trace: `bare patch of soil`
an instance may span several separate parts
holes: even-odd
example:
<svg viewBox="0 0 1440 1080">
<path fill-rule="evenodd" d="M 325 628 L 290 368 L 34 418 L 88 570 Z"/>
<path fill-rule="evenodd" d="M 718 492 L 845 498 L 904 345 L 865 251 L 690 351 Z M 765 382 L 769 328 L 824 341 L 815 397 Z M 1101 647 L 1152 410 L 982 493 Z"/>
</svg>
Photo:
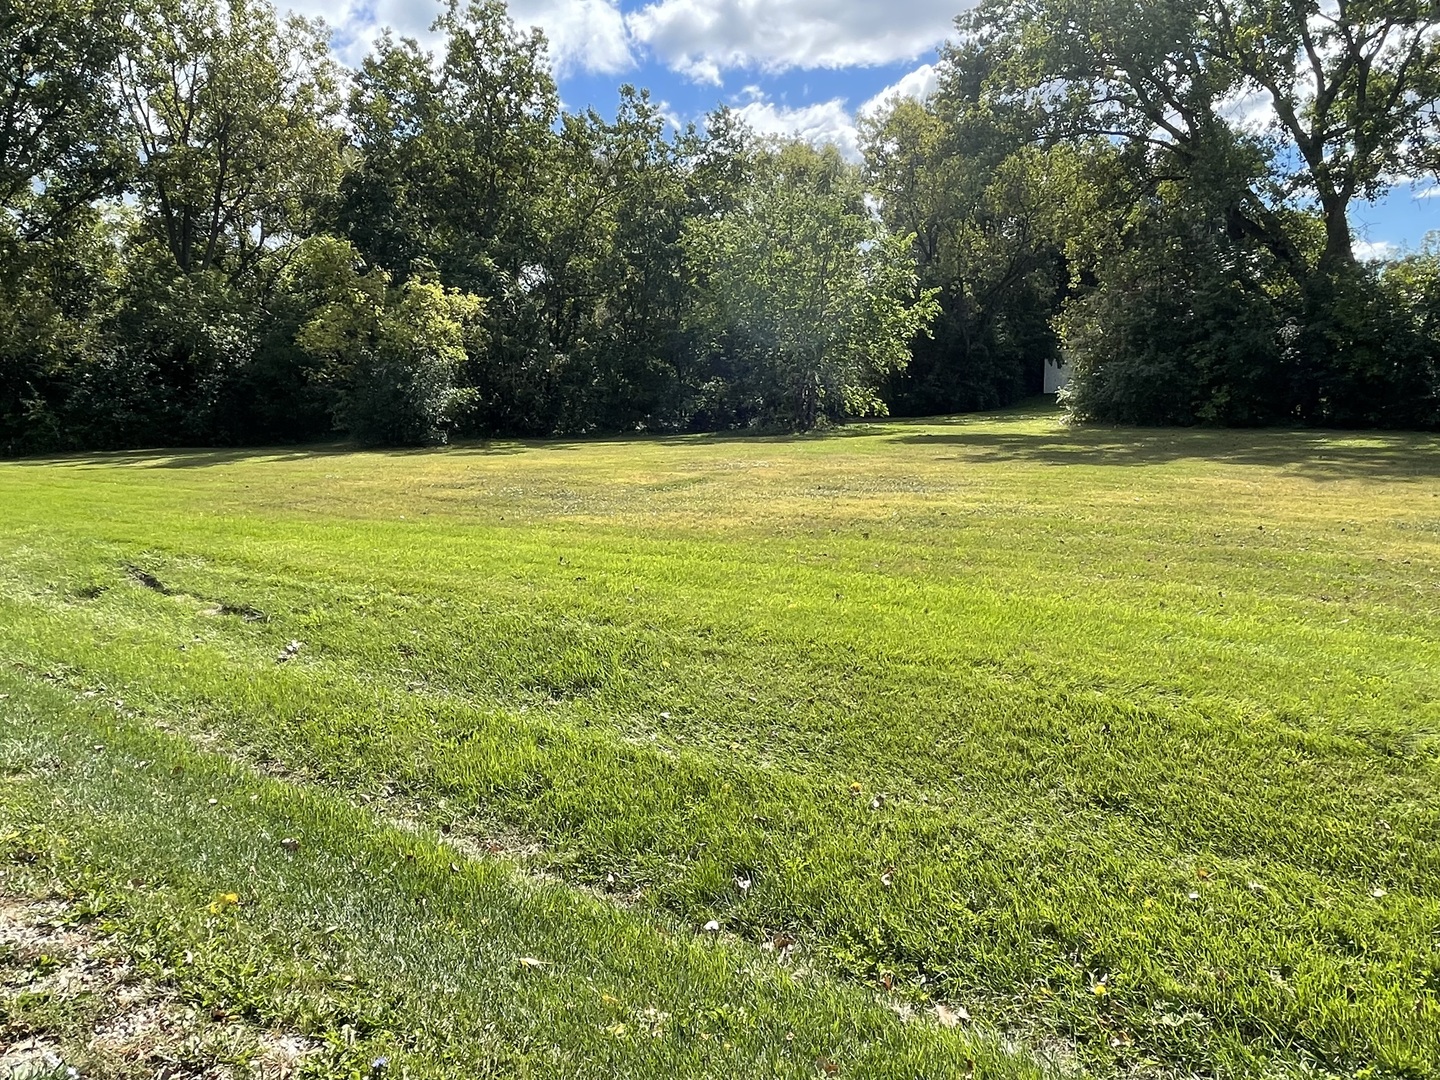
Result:
<svg viewBox="0 0 1440 1080">
<path fill-rule="evenodd" d="M 240 1023 L 218 1021 L 186 1004 L 173 990 L 142 976 L 90 928 L 70 924 L 65 906 L 56 902 L 0 895 L 0 1080 L 65 1080 L 82 1077 L 149 1077 L 153 1080 L 287 1080 L 317 1047 L 311 1040 L 299 1035 L 261 1031 Z"/>
</svg>

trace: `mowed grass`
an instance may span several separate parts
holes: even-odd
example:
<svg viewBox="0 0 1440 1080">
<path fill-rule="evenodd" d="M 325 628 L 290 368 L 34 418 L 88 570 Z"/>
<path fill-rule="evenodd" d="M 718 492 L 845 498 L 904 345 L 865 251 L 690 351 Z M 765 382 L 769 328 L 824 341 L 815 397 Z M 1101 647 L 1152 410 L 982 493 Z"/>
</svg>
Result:
<svg viewBox="0 0 1440 1080">
<path fill-rule="evenodd" d="M 316 451 L 156 453 L 0 464 L 0 655 L 7 661 L 0 724 L 18 780 L 0 790 L 18 821 L 69 843 L 41 865 L 71 889 L 144 879 L 129 932 L 151 949 L 196 952 L 195 906 L 250 866 L 257 882 L 191 993 L 258 999 L 266 1022 L 339 1028 L 326 946 L 303 930 L 327 889 L 363 897 L 336 919 L 371 958 L 429 956 L 363 1028 L 420 1074 L 444 1071 L 446 1045 L 502 1046 L 473 1069 L 567 1075 L 936 1075 L 1020 1073 L 1034 1065 L 1104 1074 L 1440 1076 L 1440 443 L 1398 434 L 1076 430 L 1037 410 L 947 422 L 858 425 L 812 439 L 694 438 L 487 444 L 408 454 Z M 120 738 L 143 760 L 199 754 L 204 768 L 258 787 L 273 823 L 211 812 L 193 773 L 115 770 L 89 748 Z M 244 838 L 299 828 L 316 861 L 300 879 L 275 870 Z M 495 937 L 497 979 L 519 998 L 467 981 L 466 949 L 428 951 L 448 927 L 462 943 Z M 608 1016 L 609 998 L 689 1019 L 637 1038 L 645 1021 Z M 483 853 L 451 875 L 435 828 Z M 513 954 L 520 950 L 568 973 L 525 983 Z M 429 1002 L 425 982 L 469 987 L 462 1007 Z M 168 823 L 197 799 L 183 837 Z M 412 867 L 414 827 L 432 830 Z M 25 764 L 50 746 L 50 773 Z"/>
</svg>

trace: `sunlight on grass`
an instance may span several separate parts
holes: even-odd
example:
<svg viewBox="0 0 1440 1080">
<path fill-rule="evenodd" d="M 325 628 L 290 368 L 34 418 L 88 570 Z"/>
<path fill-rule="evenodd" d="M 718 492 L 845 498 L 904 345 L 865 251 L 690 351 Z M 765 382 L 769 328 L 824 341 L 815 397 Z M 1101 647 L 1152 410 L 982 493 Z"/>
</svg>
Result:
<svg viewBox="0 0 1440 1080">
<path fill-rule="evenodd" d="M 140 755 L 163 728 L 275 773 L 327 815 L 317 843 L 329 852 L 395 850 L 384 822 L 402 817 L 494 849 L 494 863 L 464 870 L 497 882 L 539 873 L 625 902 L 602 934 L 538 925 L 524 955 L 600 964 L 611 934 L 631 934 L 649 950 L 614 986 L 683 962 L 708 922 L 759 947 L 792 941 L 820 980 L 814 1000 L 769 999 L 766 976 L 702 975 L 704 999 L 774 1024 L 830 1022 L 864 1034 L 834 1052 L 885 1076 L 885 1054 L 920 1065 L 956 1053 L 895 1019 L 893 1009 L 963 1008 L 975 1031 L 1003 1031 L 1035 1058 L 1093 1071 L 1265 1074 L 1298 1070 L 1423 1078 L 1440 1075 L 1440 768 L 1440 450 L 1432 437 L 1365 433 L 1075 430 L 1037 409 L 943 423 L 875 423 L 789 439 L 715 437 L 481 444 L 424 452 L 295 451 L 147 453 L 0 464 L 0 642 L 15 700 L 47 703 L 39 737 L 16 710 L 0 711 L 0 735 L 36 750 L 69 726 L 84 745 L 97 725 L 124 724 Z M 94 874 L 164 880 L 175 896 L 200 889 L 201 840 L 159 849 L 172 784 L 137 790 L 100 772 L 61 748 L 69 805 L 27 812 L 83 839 Z M 154 948 L 188 948 L 192 930 L 163 925 L 164 898 L 139 903 Z M 417 1069 L 439 1029 L 428 1007 L 404 997 L 393 1023 L 417 1025 Z M 573 1060 L 599 1061 L 588 1034 L 603 1018 L 582 1010 L 563 1026 Z M 383 923 L 419 942 L 440 917 L 412 905 Z M 523 1006 L 494 1016 L 475 998 L 464 1023 L 530 1023 Z M 303 962 L 264 992 L 306 998 Z M 751 1069 L 782 1071 L 756 1038 L 741 1055 Z M 783 1067 L 814 1071 L 826 1050 L 812 1041 Z M 282 875 L 274 904 L 305 910 Z M 678 1049 L 623 1058 L 642 1072 Z M 990 1049 L 985 1069 L 1022 1067 Z M 432 895 L 446 875 L 404 886 Z M 101 703 L 128 719 L 95 719 Z"/>
</svg>

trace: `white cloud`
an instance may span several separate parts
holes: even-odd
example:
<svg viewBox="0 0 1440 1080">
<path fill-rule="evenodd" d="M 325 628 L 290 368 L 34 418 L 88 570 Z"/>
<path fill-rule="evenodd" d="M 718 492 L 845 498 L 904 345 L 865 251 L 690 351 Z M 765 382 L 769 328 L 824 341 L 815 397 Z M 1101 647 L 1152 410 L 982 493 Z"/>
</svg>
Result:
<svg viewBox="0 0 1440 1080">
<path fill-rule="evenodd" d="M 891 0 L 883 5 L 869 0 L 653 0 L 638 10 L 623 14 L 619 0 L 509 0 L 510 13 L 518 26 L 540 26 L 551 43 L 550 56 L 559 74 L 574 71 L 614 74 L 636 67 L 637 53 L 646 52 L 665 65 L 697 82 L 719 85 L 727 71 L 738 69 L 776 73 L 788 70 L 880 65 L 917 57 L 933 49 L 949 35 L 955 15 L 973 0 Z M 322 17 L 335 31 L 336 50 L 347 63 L 357 62 L 384 27 L 433 47 L 429 28 L 444 7 L 438 0 L 281 0 L 281 4 L 309 17 Z M 896 87 L 907 93 L 912 89 L 903 82 Z"/>
<path fill-rule="evenodd" d="M 880 92 L 860 106 L 857 115 L 866 116 L 875 114 L 896 98 L 905 98 L 923 102 L 933 95 L 938 87 L 938 71 L 934 64 L 925 64 Z"/>
<path fill-rule="evenodd" d="M 1399 252 L 1399 245 L 1389 241 L 1378 241 L 1358 240 L 1353 243 L 1353 252 L 1357 260 L 1364 262 L 1388 260 L 1395 257 Z"/>
<path fill-rule="evenodd" d="M 663 63 L 699 81 L 717 82 L 725 69 L 746 69 L 778 72 L 793 68 L 837 68 L 878 65 L 913 58 L 936 47 L 949 33 L 954 17 L 967 0 L 893 0 L 885 4 L 870 0 L 657 0 L 625 17 L 632 39 L 648 47 Z"/>
<path fill-rule="evenodd" d="M 1274 99 L 1267 90 L 1242 90 L 1221 102 L 1218 111 L 1221 116 L 1232 123 L 1239 130 L 1254 134 L 1261 134 L 1275 123 Z"/>
<path fill-rule="evenodd" d="M 746 86 L 736 97 L 736 113 L 750 128 L 762 135 L 798 138 L 817 146 L 835 145 L 848 160 L 859 161 L 861 156 L 855 115 L 870 115 L 896 98 L 926 99 L 936 90 L 938 77 L 934 65 L 926 64 L 911 72 L 861 105 L 857 113 L 851 113 L 844 98 L 837 98 L 807 106 L 791 108 L 768 101 L 758 86 Z"/>
<path fill-rule="evenodd" d="M 797 108 L 789 108 L 762 100 L 753 100 L 735 110 L 737 116 L 759 135 L 799 138 L 816 146 L 834 144 L 848 160 L 858 160 L 859 154 L 855 123 L 842 98 Z"/>
<path fill-rule="evenodd" d="M 558 75 L 574 69 L 611 75 L 632 68 L 635 63 L 624 18 L 614 0 L 510 0 L 509 6 L 512 17 L 519 26 L 540 26 L 549 40 L 551 57 Z"/>
<path fill-rule="evenodd" d="M 635 65 L 630 37 L 616 0 L 509 0 L 510 15 L 518 27 L 539 26 L 549 40 L 549 56 L 558 75 L 577 70 L 614 75 Z M 363 57 L 372 41 L 387 27 L 399 36 L 415 38 L 430 47 L 437 43 L 429 28 L 444 9 L 439 0 L 289 0 L 280 2 L 308 18 L 322 17 L 336 32 L 336 50 L 342 60 L 353 65 Z"/>
</svg>

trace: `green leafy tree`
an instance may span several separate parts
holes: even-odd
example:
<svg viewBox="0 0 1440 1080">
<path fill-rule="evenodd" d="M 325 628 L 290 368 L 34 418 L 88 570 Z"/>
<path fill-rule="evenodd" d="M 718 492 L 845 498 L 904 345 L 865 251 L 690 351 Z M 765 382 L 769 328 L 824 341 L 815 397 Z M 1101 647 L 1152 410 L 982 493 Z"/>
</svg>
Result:
<svg viewBox="0 0 1440 1080">
<path fill-rule="evenodd" d="M 699 288 L 698 314 L 735 420 L 751 420 L 805 430 L 827 420 L 885 412 L 876 389 L 881 378 L 907 364 L 911 340 L 935 314 L 933 294 L 918 291 L 909 237 L 892 234 L 867 209 L 857 171 L 844 163 L 833 149 L 821 152 L 793 142 L 759 154 L 738 206 L 718 217 L 693 219 L 687 238 Z"/>
<path fill-rule="evenodd" d="M 292 16 L 282 21 L 264 0 L 136 0 L 130 13 L 131 44 L 120 61 L 119 78 L 131 132 L 141 151 L 135 187 L 146 229 L 164 244 L 181 274 L 219 271 L 234 282 L 253 275 L 267 257 L 315 230 L 318 210 L 334 191 L 343 171 L 343 141 L 338 125 L 338 73 L 328 54 L 327 35 L 322 26 Z"/>
<path fill-rule="evenodd" d="M 545 58 L 545 38 L 538 32 L 518 32 L 500 0 L 466 3 L 454 0 L 433 28 L 444 36 L 438 60 L 410 40 L 383 37 L 355 74 L 348 110 L 361 163 L 344 181 L 337 225 L 371 265 L 388 267 L 400 280 L 437 273 L 446 284 L 485 296 L 486 347 L 471 353 L 461 378 L 478 392 L 471 419 L 475 430 L 553 431 L 558 419 L 558 365 L 543 302 L 535 287 L 544 240 L 541 203 L 556 162 L 558 95 Z"/>
<path fill-rule="evenodd" d="M 550 179 L 540 204 L 543 241 L 536 254 L 531 286 L 543 309 L 551 345 L 560 364 L 558 386 L 563 402 L 559 425 L 567 430 L 616 429 L 677 425 L 682 396 L 679 339 L 688 294 L 682 238 L 690 199 L 677 145 L 665 139 L 665 120 L 647 94 L 626 86 L 616 118 L 607 122 L 593 112 L 565 118 Z"/>
<path fill-rule="evenodd" d="M 1412 0 L 1330 4 L 1307 0 L 991 0 L 960 22 L 986 72 L 980 103 L 994 113 L 1039 117 L 1035 137 L 1049 142 L 1114 149 L 1092 220 L 1069 227 L 1072 291 L 1066 343 L 1077 362 L 1072 407 L 1093 418 L 1249 422 L 1274 418 L 1322 423 L 1386 423 L 1404 411 L 1398 398 L 1381 406 L 1373 388 L 1398 395 L 1414 393 L 1413 379 L 1362 376 L 1388 367 L 1355 359 L 1374 350 L 1384 298 L 1354 257 L 1348 216 L 1354 200 L 1381 196 L 1396 174 L 1433 164 L 1437 142 L 1440 5 Z M 1150 335 L 1122 332 L 1162 321 Z M 1123 239 L 1118 249 L 1099 237 L 1101 230 Z M 1161 299 L 1155 291 L 1163 282 L 1174 293 Z"/>
<path fill-rule="evenodd" d="M 127 40 L 122 26 L 125 6 L 117 0 L 9 0 L 0 10 L 0 241 L 4 267 L 18 269 L 19 244 L 41 241 L 57 234 L 75 217 L 88 215 L 96 198 L 118 194 L 132 162 L 112 90 L 114 69 Z"/>
<path fill-rule="evenodd" d="M 61 234 L 29 241 L 24 248 L 24 271 L 4 280 L 0 300 L 0 453 L 8 454 L 82 448 L 114 441 L 91 429 L 90 418 L 76 403 L 92 372 L 113 360 L 115 353 L 112 321 L 126 274 L 120 249 L 128 226 L 123 214 L 72 214 Z M 108 418 L 113 418 L 121 406 L 112 398 Z"/>
<path fill-rule="evenodd" d="M 345 182 L 341 210 L 342 229 L 366 258 L 403 276 L 434 266 L 448 283 L 490 295 L 506 296 L 517 289 L 537 243 L 536 208 L 553 153 L 559 98 L 545 59 L 545 38 L 538 32 L 518 32 L 500 0 L 464 4 L 454 0 L 433 28 L 444 36 L 439 63 L 412 40 L 383 36 L 355 74 L 348 109 L 362 163 Z"/>
<path fill-rule="evenodd" d="M 1029 147 L 1027 136 L 979 107 L 971 69 L 952 61 L 947 70 L 946 84 L 927 104 L 901 99 L 860 123 L 867 178 L 883 218 L 893 232 L 913 234 L 921 283 L 936 290 L 939 309 L 933 332 L 915 339 L 911 364 L 886 382 L 886 400 L 905 413 L 932 413 L 1001 406 L 1040 390 L 1044 360 L 1058 358 L 1058 341 L 1049 323 L 1062 297 L 1065 275 L 1051 220 L 1073 193 L 1074 156 L 1057 150 L 1042 154 Z"/>
<path fill-rule="evenodd" d="M 117 245 L 121 232 L 114 218 L 103 213 L 96 201 L 119 195 L 133 165 L 112 87 L 115 65 L 125 43 L 121 5 L 107 0 L 12 0 L 0 6 L 0 451 L 43 450 L 83 444 L 85 438 L 65 406 L 84 364 L 108 353 L 104 321 L 114 300 L 120 273 Z"/>
<path fill-rule="evenodd" d="M 1440 4 L 1428 0 L 1165 0 L 992 0 L 961 20 L 962 29 L 981 42 L 996 72 L 988 84 L 991 101 L 1031 109 L 1044 105 L 1052 137 L 1103 136 L 1147 148 L 1158 178 L 1181 176 L 1226 193 L 1227 228 L 1262 244 L 1299 279 L 1314 267 L 1354 261 L 1348 210 L 1355 199 L 1381 195 L 1397 175 L 1434 165 L 1437 143 L 1436 105 L 1440 102 Z M 1316 207 L 1324 227 L 1322 244 L 1313 249 L 1286 224 L 1294 219 L 1283 212 L 1298 199 Z M 1245 104 L 1273 115 L 1261 134 L 1252 134 L 1234 119 Z"/>
<path fill-rule="evenodd" d="M 305 243 L 287 273 L 291 291 L 313 299 L 313 313 L 298 333 L 299 346 L 327 363 L 326 377 L 336 386 L 335 422 L 363 445 L 427 445 L 445 442 L 456 410 L 464 405 L 468 395 L 456 386 L 456 377 L 469 349 L 477 346 L 482 300 L 415 277 L 396 287 L 383 269 L 362 270 L 355 248 L 343 241 L 320 239 Z"/>
</svg>

